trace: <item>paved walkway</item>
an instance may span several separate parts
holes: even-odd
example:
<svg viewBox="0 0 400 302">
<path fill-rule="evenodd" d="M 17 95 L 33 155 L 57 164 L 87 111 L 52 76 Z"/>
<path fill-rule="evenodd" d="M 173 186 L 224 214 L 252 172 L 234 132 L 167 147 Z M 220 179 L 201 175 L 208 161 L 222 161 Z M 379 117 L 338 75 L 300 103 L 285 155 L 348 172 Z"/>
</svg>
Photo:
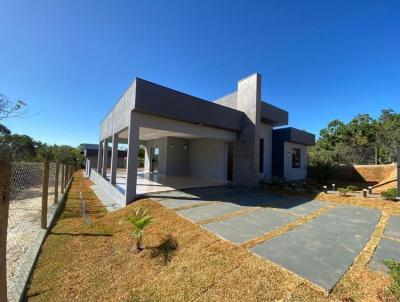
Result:
<svg viewBox="0 0 400 302">
<path fill-rule="evenodd" d="M 388 259 L 393 259 L 400 262 L 400 215 L 392 215 L 386 225 L 383 236 L 380 241 L 377 248 L 373 258 L 369 266 L 371 269 L 386 272 L 388 271 L 387 267 L 383 264 L 383 260 Z"/>
<path fill-rule="evenodd" d="M 284 267 L 289 270 L 329 291 L 334 287 L 351 265 L 370 239 L 381 216 L 381 210 L 343 205 L 335 205 L 320 201 L 301 197 L 291 198 L 265 192 L 246 189 L 234 189 L 226 187 L 215 187 L 153 194 L 153 198 L 165 206 L 176 211 L 180 215 L 194 222 L 200 224 L 206 229 L 225 239 L 238 244 L 245 244 L 254 253 Z M 392 216 L 374 258 L 373 263 L 384 257 L 400 257 L 400 216 Z M 279 231 L 288 226 L 292 226 L 287 232 Z M 271 232 L 275 232 L 274 236 L 268 236 Z"/>
</svg>

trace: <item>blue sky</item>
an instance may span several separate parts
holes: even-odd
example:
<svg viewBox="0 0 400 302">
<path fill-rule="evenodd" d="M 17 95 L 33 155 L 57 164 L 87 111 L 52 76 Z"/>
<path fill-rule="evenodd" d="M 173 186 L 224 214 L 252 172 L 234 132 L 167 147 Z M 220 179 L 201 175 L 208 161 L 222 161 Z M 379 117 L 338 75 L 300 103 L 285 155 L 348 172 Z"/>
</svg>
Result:
<svg viewBox="0 0 400 302">
<path fill-rule="evenodd" d="M 26 100 L 30 109 L 30 116 L 4 122 L 13 132 L 27 134 L 46 143 L 79 145 L 84 142 L 97 142 L 100 121 L 136 76 L 206 99 L 212 100 L 234 90 L 238 80 L 256 71 L 263 75 L 262 99 L 289 111 L 290 125 L 316 133 L 331 120 L 337 118 L 347 121 L 357 113 L 369 113 L 376 117 L 384 107 L 400 111 L 400 0 L 300 1 L 291 0 L 263 1 L 132 1 L 95 1 L 59 0 L 39 1 L 0 0 L 0 92 L 13 100 L 20 98 Z"/>
</svg>

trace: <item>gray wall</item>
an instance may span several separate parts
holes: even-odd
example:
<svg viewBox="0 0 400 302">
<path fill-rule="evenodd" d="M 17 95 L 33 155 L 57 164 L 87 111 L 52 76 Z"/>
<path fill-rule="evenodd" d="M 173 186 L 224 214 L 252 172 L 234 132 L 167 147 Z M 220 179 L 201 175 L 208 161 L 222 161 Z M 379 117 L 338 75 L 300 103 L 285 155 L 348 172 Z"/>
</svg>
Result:
<svg viewBox="0 0 400 302">
<path fill-rule="evenodd" d="M 242 130 L 239 132 L 237 141 L 234 143 L 233 152 L 233 184 L 238 185 L 252 187 L 257 187 L 259 184 L 259 147 L 260 135 L 261 113 L 261 75 L 257 74 L 254 74 L 238 82 L 237 102 L 238 110 L 242 111 L 245 115 L 242 122 Z"/>
<path fill-rule="evenodd" d="M 189 164 L 189 174 L 193 177 L 214 180 L 227 180 L 227 144 L 222 140 L 218 140 L 202 138 L 200 139 L 194 139 L 190 141 Z"/>
<path fill-rule="evenodd" d="M 166 175 L 177 176 L 183 176 L 188 175 L 188 169 L 189 149 L 189 140 L 183 139 L 182 138 L 168 137 L 167 140 L 167 156 Z M 185 150 L 185 144 L 188 148 Z"/>
<path fill-rule="evenodd" d="M 167 137 L 163 137 L 155 140 L 150 140 L 143 142 L 145 147 L 145 156 L 144 171 L 149 173 L 150 169 L 150 163 L 149 159 L 150 155 L 150 148 L 159 148 L 159 153 L 158 172 L 161 174 L 166 175 L 167 171 Z"/>
</svg>

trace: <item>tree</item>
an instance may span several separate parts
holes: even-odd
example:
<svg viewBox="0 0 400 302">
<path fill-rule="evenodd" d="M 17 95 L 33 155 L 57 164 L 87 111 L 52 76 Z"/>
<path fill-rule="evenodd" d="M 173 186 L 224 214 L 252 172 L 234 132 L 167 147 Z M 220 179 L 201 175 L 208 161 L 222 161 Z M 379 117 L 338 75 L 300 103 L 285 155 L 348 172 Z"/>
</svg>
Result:
<svg viewBox="0 0 400 302">
<path fill-rule="evenodd" d="M 337 165 L 346 164 L 372 164 L 389 163 L 396 160 L 397 150 L 400 143 L 400 114 L 396 113 L 390 109 L 386 109 L 381 112 L 380 118 L 375 119 L 368 114 L 358 114 L 347 124 L 337 119 L 330 122 L 325 129 L 321 129 L 319 139 L 317 140 L 315 150 L 319 152 L 325 152 L 322 156 L 329 156 L 332 163 Z M 321 166 L 320 161 L 316 160 L 314 162 Z"/>
<path fill-rule="evenodd" d="M 9 118 L 20 117 L 26 114 L 27 113 L 26 108 L 27 104 L 23 101 L 22 100 L 18 100 L 14 103 L 9 100 L 5 95 L 0 94 L 0 120 Z"/>
</svg>

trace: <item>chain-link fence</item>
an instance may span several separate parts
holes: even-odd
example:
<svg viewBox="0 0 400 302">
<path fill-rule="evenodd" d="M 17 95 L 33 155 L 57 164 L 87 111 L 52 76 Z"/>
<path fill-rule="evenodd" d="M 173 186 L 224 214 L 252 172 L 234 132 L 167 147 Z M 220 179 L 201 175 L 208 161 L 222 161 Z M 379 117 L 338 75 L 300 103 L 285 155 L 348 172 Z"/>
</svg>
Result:
<svg viewBox="0 0 400 302">
<path fill-rule="evenodd" d="M 22 293 L 33 264 L 46 231 L 55 214 L 61 199 L 68 183 L 72 176 L 73 170 L 71 166 L 56 164 L 57 163 L 23 162 L 13 162 L 11 165 L 11 171 L 7 235 L 6 261 L 7 267 L 7 288 L 9 301 L 18 300 Z"/>
</svg>

